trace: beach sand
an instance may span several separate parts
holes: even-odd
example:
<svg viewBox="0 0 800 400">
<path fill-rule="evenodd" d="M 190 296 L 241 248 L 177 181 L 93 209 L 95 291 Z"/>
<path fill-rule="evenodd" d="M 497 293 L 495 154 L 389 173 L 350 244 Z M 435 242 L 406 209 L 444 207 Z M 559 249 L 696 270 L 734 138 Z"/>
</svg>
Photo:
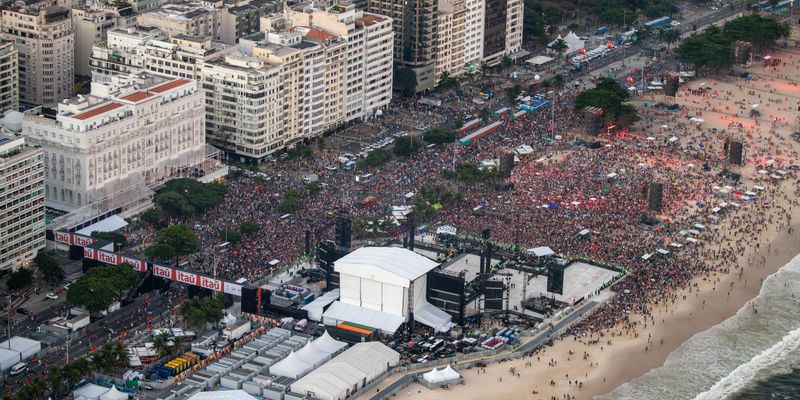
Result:
<svg viewBox="0 0 800 400">
<path fill-rule="evenodd" d="M 565 337 L 531 358 L 490 365 L 480 371 L 475 368 L 463 371 L 465 384 L 446 389 L 429 390 L 419 384 L 412 384 L 396 395 L 395 399 L 458 400 L 501 398 L 524 399 L 562 399 L 566 393 L 574 399 L 587 399 L 610 392 L 619 386 L 663 364 L 670 353 L 695 334 L 706 330 L 730 317 L 756 296 L 764 279 L 778 270 L 799 252 L 796 233 L 800 227 L 800 206 L 790 210 L 793 234 L 788 234 L 786 199 L 795 199 L 796 179 L 788 179 L 776 184 L 770 184 L 766 194 L 758 199 L 759 208 L 747 206 L 733 212 L 703 235 L 703 245 L 713 249 L 732 248 L 738 253 L 738 265 L 725 265 L 717 260 L 716 264 L 730 272 L 714 272 L 694 279 L 691 287 L 683 290 L 674 303 L 654 305 L 650 322 L 640 315 L 631 318 L 640 322 L 635 331 L 608 330 L 591 338 L 600 340 L 595 344 L 586 344 L 586 338 Z M 791 110 L 800 99 L 800 87 L 786 79 L 800 76 L 800 68 L 795 64 L 800 58 L 800 52 L 790 50 L 773 55 L 785 59 L 788 64 L 776 72 L 753 66 L 754 72 L 765 79 L 747 84 L 740 80 L 720 82 L 709 79 L 698 79 L 687 86 L 694 89 L 704 82 L 720 93 L 731 91 L 731 96 L 708 101 L 680 95 L 675 101 L 693 108 L 691 113 L 705 120 L 703 128 L 726 129 L 732 120 L 742 123 L 750 132 L 735 133 L 735 137 L 747 138 L 751 158 L 769 156 L 788 159 L 796 154 L 797 144 L 788 137 L 796 126 Z M 765 230 L 754 239 L 740 226 L 743 216 L 754 212 L 761 213 L 768 222 Z M 751 164 L 736 169 L 741 172 L 745 188 L 755 182 L 766 186 Z M 752 119 L 735 116 L 736 112 L 749 115 L 752 104 L 757 104 L 762 116 L 760 127 Z M 652 126 L 648 132 L 662 141 L 673 134 Z M 782 118 L 783 122 L 770 129 L 766 122 L 767 118 Z M 401 375 L 395 375 L 377 387 L 384 387 Z M 652 102 L 665 100 L 654 96 L 642 100 Z M 756 240 L 762 245 L 759 250 L 753 245 Z M 686 124 L 682 118 L 674 124 Z M 513 367 L 518 376 L 509 373 Z M 738 229 L 736 237 L 729 234 Z M 769 93 L 772 88 L 781 93 Z"/>
</svg>

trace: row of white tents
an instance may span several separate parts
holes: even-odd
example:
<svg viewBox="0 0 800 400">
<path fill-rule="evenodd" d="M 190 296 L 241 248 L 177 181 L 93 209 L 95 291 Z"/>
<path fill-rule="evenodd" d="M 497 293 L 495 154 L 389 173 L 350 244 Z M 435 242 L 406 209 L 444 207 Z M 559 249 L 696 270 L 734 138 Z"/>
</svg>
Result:
<svg viewBox="0 0 800 400">
<path fill-rule="evenodd" d="M 430 389 L 441 387 L 446 385 L 450 385 L 460 383 L 463 381 L 461 374 L 459 373 L 449 365 L 447 367 L 440 369 L 435 368 L 432 370 L 423 374 L 420 380 L 422 384 Z"/>
</svg>

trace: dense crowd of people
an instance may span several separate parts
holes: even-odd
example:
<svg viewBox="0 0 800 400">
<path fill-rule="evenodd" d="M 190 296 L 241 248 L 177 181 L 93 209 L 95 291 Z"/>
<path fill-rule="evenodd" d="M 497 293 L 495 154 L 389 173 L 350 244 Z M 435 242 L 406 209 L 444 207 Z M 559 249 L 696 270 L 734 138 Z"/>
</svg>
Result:
<svg viewBox="0 0 800 400">
<path fill-rule="evenodd" d="M 554 103 L 515 119 L 511 113 L 492 119 L 502 121 L 502 129 L 466 145 L 456 143 L 425 146 L 408 158 L 396 157 L 363 178 L 367 171 L 331 170 L 339 154 L 335 151 L 317 152 L 313 158 L 278 161 L 269 167 L 265 177 L 243 177 L 227 180 L 228 194 L 225 202 L 210 212 L 180 221 L 194 227 L 202 244 L 199 252 L 190 257 L 190 268 L 228 280 L 247 279 L 255 282 L 282 266 L 295 262 L 305 255 L 307 230 L 312 245 L 323 238 L 331 238 L 335 216 L 345 210 L 354 221 L 367 217 L 386 217 L 389 207 L 410 203 L 407 193 L 417 193 L 424 186 L 440 186 L 463 193 L 463 201 L 439 210 L 428 226 L 452 225 L 459 229 L 459 235 L 478 235 L 485 228 L 491 229 L 493 243 L 514 251 L 545 245 L 568 257 L 593 260 L 634 272 L 616 286 L 624 293 L 602 307 L 595 317 L 573 328 L 573 332 L 613 325 L 630 312 L 647 312 L 647 299 L 663 300 L 692 277 L 711 267 L 688 245 L 676 254 L 670 243 L 680 242 L 699 214 L 705 213 L 721 200 L 710 177 L 723 166 L 721 136 L 695 123 L 686 108 L 669 110 L 652 105 L 641 110 L 641 128 L 652 133 L 654 127 L 661 125 L 659 137 L 647 137 L 634 131 L 619 130 L 588 138 L 573 110 L 574 93 L 567 90 L 548 99 Z M 512 190 L 498 192 L 494 181 L 470 184 L 444 178 L 441 170 L 452 169 L 458 163 L 481 164 L 525 143 L 534 151 L 521 157 L 508 182 L 515 184 Z M 227 228 L 236 228 L 245 220 L 259 223 L 261 230 L 224 249 L 215 247 L 224 241 L 219 232 Z M 474 108 L 462 104 L 445 110 L 417 109 L 424 122 L 439 123 L 468 115 Z M 662 207 L 657 223 L 645 224 L 648 183 L 664 183 Z M 289 189 L 303 192 L 300 210 L 285 216 L 275 210 Z M 402 109 L 421 107 L 413 103 L 395 105 L 387 114 L 385 134 L 401 127 L 406 115 Z M 317 194 L 305 190 L 302 177 L 317 173 L 322 184 Z M 703 91 L 695 96 L 704 102 L 710 91 Z M 669 249 L 670 255 L 657 254 L 656 249 Z M 641 258 L 644 254 L 654 255 L 646 261 Z M 375 200 L 368 203 L 362 201 L 370 196 Z M 752 154 L 755 162 L 761 154 Z M 370 123 L 380 128 L 380 121 Z"/>
</svg>

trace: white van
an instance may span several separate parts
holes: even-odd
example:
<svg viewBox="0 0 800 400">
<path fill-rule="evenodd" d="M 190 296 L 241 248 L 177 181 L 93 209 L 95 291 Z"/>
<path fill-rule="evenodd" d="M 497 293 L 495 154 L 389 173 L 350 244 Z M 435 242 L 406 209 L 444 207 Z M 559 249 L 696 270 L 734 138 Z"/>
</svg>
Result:
<svg viewBox="0 0 800 400">
<path fill-rule="evenodd" d="M 27 370 L 27 364 L 23 362 L 21 362 L 12 366 L 9 372 L 10 376 L 15 376 L 21 374 Z"/>
</svg>

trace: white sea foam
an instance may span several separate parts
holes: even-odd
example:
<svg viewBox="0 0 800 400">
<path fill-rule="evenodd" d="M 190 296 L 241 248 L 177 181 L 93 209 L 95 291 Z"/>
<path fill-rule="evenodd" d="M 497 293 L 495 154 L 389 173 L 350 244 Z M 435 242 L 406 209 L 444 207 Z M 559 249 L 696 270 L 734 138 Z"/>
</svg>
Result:
<svg viewBox="0 0 800 400">
<path fill-rule="evenodd" d="M 753 314 L 751 304 L 746 304 L 733 316 L 719 324 L 690 338 L 670 355 L 663 366 L 652 370 L 604 396 L 599 397 L 603 400 L 714 400 L 727 398 L 756 380 L 768 377 L 800 360 L 800 314 L 797 310 L 800 297 L 800 254 L 766 280 L 756 300 L 758 312 Z"/>
<path fill-rule="evenodd" d="M 757 355 L 748 362 L 744 364 L 740 365 L 729 374 L 719 381 L 710 389 L 696 396 L 694 400 L 715 400 L 724 399 L 743 388 L 755 379 L 758 373 L 763 370 L 776 364 L 785 359 L 800 347 L 800 327 L 783 337 L 783 339 L 772 347 Z"/>
</svg>

